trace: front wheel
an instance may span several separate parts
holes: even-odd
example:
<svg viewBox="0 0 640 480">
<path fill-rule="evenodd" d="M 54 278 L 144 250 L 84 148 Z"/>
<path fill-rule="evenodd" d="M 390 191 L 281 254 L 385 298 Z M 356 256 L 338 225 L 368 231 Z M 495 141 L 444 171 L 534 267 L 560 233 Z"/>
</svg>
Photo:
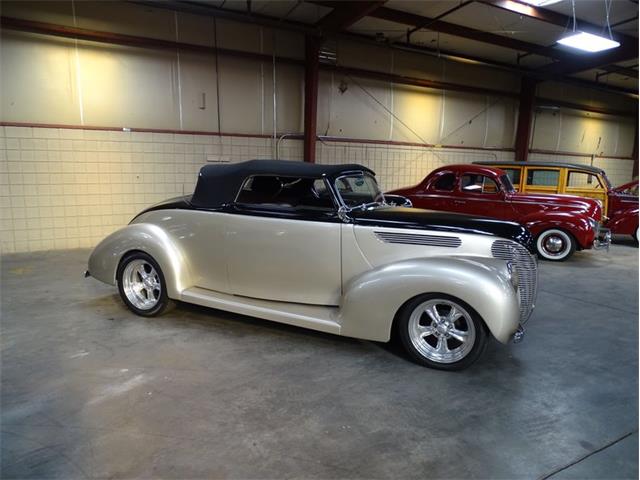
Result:
<svg viewBox="0 0 640 480">
<path fill-rule="evenodd" d="M 536 244 L 536 249 L 540 258 L 552 261 L 562 261 L 566 260 L 572 256 L 576 249 L 576 243 L 572 235 L 560 229 L 549 229 L 544 231 L 537 237 Z"/>
<path fill-rule="evenodd" d="M 482 319 L 469 305 L 457 298 L 443 294 L 424 294 L 410 301 L 403 309 L 398 319 L 398 333 L 403 346 L 412 359 L 424 366 L 444 370 L 460 370 L 469 366 L 477 360 L 486 348 L 488 336 Z"/>
<path fill-rule="evenodd" d="M 148 254 L 141 252 L 134 252 L 125 256 L 120 263 L 117 272 L 117 282 L 120 295 L 124 303 L 130 310 L 139 315 L 149 317 L 160 315 L 173 304 L 168 297 L 164 276 L 157 262 Z"/>
</svg>

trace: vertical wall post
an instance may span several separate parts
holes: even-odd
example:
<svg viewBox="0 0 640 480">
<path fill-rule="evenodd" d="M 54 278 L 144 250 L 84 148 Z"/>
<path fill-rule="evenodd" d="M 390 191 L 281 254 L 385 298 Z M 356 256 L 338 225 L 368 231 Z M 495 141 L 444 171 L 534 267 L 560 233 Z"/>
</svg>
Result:
<svg viewBox="0 0 640 480">
<path fill-rule="evenodd" d="M 523 77 L 521 81 L 521 85 L 518 117 L 515 146 L 515 160 L 519 162 L 527 161 L 529 150 L 531 131 L 531 125 L 533 114 L 533 110 L 535 99 L 535 93 L 536 81 L 528 77 Z"/>
<path fill-rule="evenodd" d="M 638 124 L 636 123 L 635 135 L 634 140 L 632 155 L 633 161 L 634 161 L 633 166 L 633 179 L 638 177 L 639 162 L 638 139 L 639 133 Z"/>
<path fill-rule="evenodd" d="M 316 149 L 317 116 L 318 83 L 319 61 L 319 54 L 321 38 L 313 35 L 307 35 L 305 39 L 305 92 L 304 115 L 304 139 L 303 158 L 305 162 L 315 163 Z"/>
</svg>

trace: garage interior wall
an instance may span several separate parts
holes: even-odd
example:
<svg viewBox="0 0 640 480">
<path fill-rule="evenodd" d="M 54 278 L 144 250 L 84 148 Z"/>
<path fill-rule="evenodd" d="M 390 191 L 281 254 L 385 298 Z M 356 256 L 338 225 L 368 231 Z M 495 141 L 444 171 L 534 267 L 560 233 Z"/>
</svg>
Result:
<svg viewBox="0 0 640 480">
<path fill-rule="evenodd" d="M 4 30 L 0 34 L 0 121 L 21 125 L 0 127 L 1 228 L 3 253 L 92 246 L 149 204 L 192 191 L 199 168 L 205 163 L 276 157 L 276 139 L 283 134 L 301 134 L 303 121 L 304 74 L 301 66 L 233 57 L 119 46 Z M 417 88 L 321 71 L 319 84 L 317 161 L 321 163 L 358 162 L 374 169 L 384 190 L 416 183 L 433 169 L 448 163 L 464 163 L 481 160 L 512 160 L 518 104 L 513 98 Z M 2 15 L 77 27 L 247 51 L 303 60 L 304 36 L 291 32 L 124 3 L 100 2 L 2 2 Z M 606 170 L 613 184 L 625 183 L 633 178 L 634 119 L 552 108 L 542 106 L 535 111 L 530 159 L 593 164 Z M 489 68 L 342 40 L 335 45 L 339 65 L 516 92 L 520 85 L 517 75 Z M 631 100 L 591 90 L 568 88 L 563 84 L 544 83 L 540 96 L 620 108 Z M 302 161 L 302 140 L 284 138 L 277 147 L 279 158 Z M 145 132 L 138 129 L 168 130 L 172 133 Z"/>
</svg>

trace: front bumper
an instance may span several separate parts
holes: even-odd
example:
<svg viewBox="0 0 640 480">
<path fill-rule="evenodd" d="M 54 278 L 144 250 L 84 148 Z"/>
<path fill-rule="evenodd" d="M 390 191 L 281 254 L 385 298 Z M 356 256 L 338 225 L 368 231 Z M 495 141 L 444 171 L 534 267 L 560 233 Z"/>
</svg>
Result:
<svg viewBox="0 0 640 480">
<path fill-rule="evenodd" d="M 512 335 L 512 340 L 514 344 L 520 343 L 523 339 L 525 334 L 525 330 L 521 323 L 520 325 L 519 323 L 517 331 Z"/>
<path fill-rule="evenodd" d="M 611 242 L 611 230 L 607 228 L 600 228 L 596 237 L 593 243 L 593 248 L 596 250 L 601 250 L 605 249 L 608 250 Z"/>
</svg>

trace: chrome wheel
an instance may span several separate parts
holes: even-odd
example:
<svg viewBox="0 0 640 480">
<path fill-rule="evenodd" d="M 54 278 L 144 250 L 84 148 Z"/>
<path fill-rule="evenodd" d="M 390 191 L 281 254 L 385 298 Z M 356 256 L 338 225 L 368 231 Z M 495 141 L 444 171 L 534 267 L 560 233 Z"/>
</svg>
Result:
<svg viewBox="0 0 640 480">
<path fill-rule="evenodd" d="M 538 253 L 544 258 L 548 260 L 563 260 L 569 257 L 573 251 L 574 248 L 573 241 L 569 234 L 559 229 L 550 229 L 540 234 L 537 240 L 536 245 Z"/>
<path fill-rule="evenodd" d="M 140 259 L 134 259 L 126 265 L 122 274 L 122 289 L 128 300 L 133 306 L 141 310 L 149 310 L 155 307 L 158 303 L 161 297 L 162 289 L 160 278 L 154 267 L 147 261 Z"/>
<path fill-rule="evenodd" d="M 476 338 L 476 329 L 470 314 L 460 305 L 452 301 L 444 299 L 432 299 L 419 304 L 411 313 L 408 324 L 408 331 L 411 342 L 417 351 L 427 359 L 437 363 L 451 363 L 459 361 L 468 355 L 474 346 Z"/>
</svg>

